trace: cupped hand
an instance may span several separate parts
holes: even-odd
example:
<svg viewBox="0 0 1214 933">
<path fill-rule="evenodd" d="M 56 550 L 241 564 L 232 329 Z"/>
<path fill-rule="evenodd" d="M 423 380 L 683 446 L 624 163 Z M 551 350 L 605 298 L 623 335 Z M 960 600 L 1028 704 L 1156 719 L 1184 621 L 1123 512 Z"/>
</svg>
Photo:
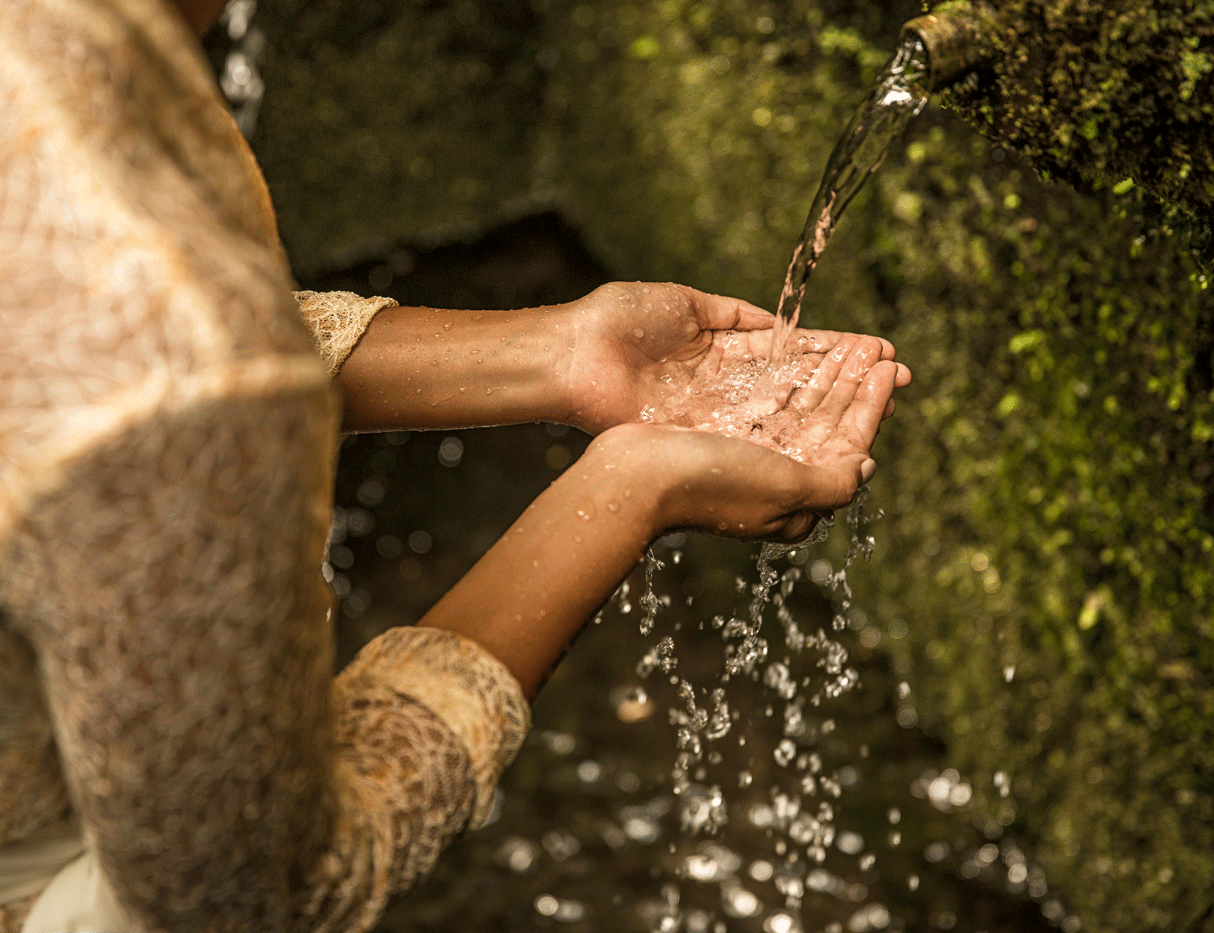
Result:
<svg viewBox="0 0 1214 933">
<path fill-rule="evenodd" d="M 617 459 L 652 475 L 661 499 L 660 528 L 685 527 L 733 537 L 791 542 L 802 540 L 812 529 L 820 514 L 847 504 L 876 470 L 870 452 L 895 388 L 910 382 L 909 369 L 885 358 L 880 340 L 844 334 L 790 394 L 787 406 L 741 433 L 668 424 L 627 424 L 606 432 L 595 445 L 614 445 Z"/>
<path fill-rule="evenodd" d="M 863 452 L 826 458 L 814 465 L 804 464 L 760 445 L 725 435 L 668 425 L 628 424 L 609 429 L 596 440 L 587 455 L 628 471 L 643 492 L 654 498 L 652 536 L 676 529 L 688 529 L 726 537 L 793 543 L 805 539 L 822 513 L 848 504 L 876 466 Z"/>
<path fill-rule="evenodd" d="M 570 411 L 569 422 L 595 435 L 611 426 L 637 420 L 675 420 L 669 413 L 697 391 L 697 386 L 717 379 L 724 372 L 770 356 L 774 316 L 744 301 L 713 295 L 675 284 L 610 283 L 571 304 L 570 355 L 564 378 Z M 831 350 L 847 335 L 832 331 L 797 330 L 792 349 L 813 363 Z M 881 358 L 893 360 L 894 348 L 888 341 L 878 340 Z"/>
<path fill-rule="evenodd" d="M 907 367 L 886 357 L 881 342 L 875 338 L 844 335 L 832 350 L 824 355 L 797 380 L 783 408 L 756 419 L 750 429 L 749 439 L 779 451 L 799 461 L 810 464 L 832 463 L 839 458 L 859 454 L 868 455 L 884 418 L 893 412 L 893 391 L 911 383 L 911 372 Z"/>
</svg>

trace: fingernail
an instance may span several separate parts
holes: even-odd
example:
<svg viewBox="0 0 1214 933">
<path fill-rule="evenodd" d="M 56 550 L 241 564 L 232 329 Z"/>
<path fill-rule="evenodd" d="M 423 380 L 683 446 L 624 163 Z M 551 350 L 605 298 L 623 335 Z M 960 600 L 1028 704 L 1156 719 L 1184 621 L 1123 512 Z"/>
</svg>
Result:
<svg viewBox="0 0 1214 933">
<path fill-rule="evenodd" d="M 870 458 L 864 461 L 861 465 L 861 470 L 862 480 L 866 483 L 871 480 L 876 471 L 876 461 Z"/>
</svg>

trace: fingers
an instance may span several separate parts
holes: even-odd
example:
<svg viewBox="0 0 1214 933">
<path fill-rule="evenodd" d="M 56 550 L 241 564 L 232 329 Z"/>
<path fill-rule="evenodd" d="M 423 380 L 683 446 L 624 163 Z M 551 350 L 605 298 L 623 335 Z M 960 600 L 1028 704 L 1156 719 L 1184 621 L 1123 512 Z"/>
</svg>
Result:
<svg viewBox="0 0 1214 933">
<path fill-rule="evenodd" d="M 858 339 L 868 336 L 856 334 L 825 330 L 797 328 L 794 349 L 801 351 L 829 352 L 843 337 Z M 880 360 L 894 360 L 896 356 L 896 349 L 890 341 L 881 337 L 871 337 L 880 343 Z M 909 369 L 907 375 L 909 380 Z"/>
<path fill-rule="evenodd" d="M 896 381 L 896 365 L 887 360 L 882 360 L 870 370 L 858 387 L 853 400 L 840 419 L 840 434 L 850 434 L 853 442 L 868 451 L 875 439 L 886 410 L 891 403 Z"/>
<path fill-rule="evenodd" d="M 620 462 L 659 464 L 660 483 L 668 490 L 662 498 L 663 527 L 697 527 L 710 533 L 750 539 L 799 540 L 811 529 L 811 515 L 847 505 L 875 466 L 864 452 L 841 452 L 823 464 L 809 465 L 744 439 L 671 427 L 629 425 L 630 442 L 625 456 L 615 458 Z M 653 456 L 639 456 L 642 449 Z"/>
<path fill-rule="evenodd" d="M 844 336 L 851 338 L 855 335 L 834 331 L 798 328 L 795 332 L 792 349 L 796 352 L 826 353 L 833 349 Z"/>
<path fill-rule="evenodd" d="M 894 388 L 899 389 L 904 388 L 910 384 L 912 380 L 912 374 L 909 368 L 899 363 L 896 366 L 894 384 Z M 886 419 L 890 417 L 895 413 L 896 407 L 895 400 L 891 397 L 887 403 L 882 418 Z"/>
<path fill-rule="evenodd" d="M 827 396 L 834 391 L 839 378 L 844 378 L 845 367 L 848 371 L 857 371 L 867 359 L 870 366 L 878 345 L 874 338 L 866 338 L 844 333 L 837 343 L 821 360 L 806 382 L 790 395 L 789 404 L 804 415 L 817 411 Z M 846 398 L 837 394 L 836 401 L 838 405 L 846 404 Z M 858 385 L 860 375 L 851 378 L 852 385 Z"/>
<path fill-rule="evenodd" d="M 805 467 L 813 472 L 811 500 L 806 503 L 806 507 L 816 511 L 841 508 L 849 504 L 860 488 L 875 471 L 876 464 L 864 452 L 839 457 L 829 464 Z"/>
<path fill-rule="evenodd" d="M 687 289 L 692 305 L 701 328 L 705 330 L 759 330 L 773 328 L 775 321 L 774 315 L 747 302 L 737 299 L 701 292 L 694 289 Z"/>
</svg>

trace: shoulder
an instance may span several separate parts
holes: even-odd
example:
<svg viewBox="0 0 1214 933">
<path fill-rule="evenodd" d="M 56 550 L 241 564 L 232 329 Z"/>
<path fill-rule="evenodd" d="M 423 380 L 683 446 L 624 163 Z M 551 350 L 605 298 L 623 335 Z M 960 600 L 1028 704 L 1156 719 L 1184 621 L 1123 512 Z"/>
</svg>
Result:
<svg viewBox="0 0 1214 933">
<path fill-rule="evenodd" d="M 295 309 L 289 271 L 261 211 L 256 168 L 250 164 L 196 43 L 158 0 L 4 0 L 0 10 L 0 347 L 0 531 L 62 468 L 108 436 L 165 409 L 228 397 L 323 387 L 327 377 Z"/>
</svg>

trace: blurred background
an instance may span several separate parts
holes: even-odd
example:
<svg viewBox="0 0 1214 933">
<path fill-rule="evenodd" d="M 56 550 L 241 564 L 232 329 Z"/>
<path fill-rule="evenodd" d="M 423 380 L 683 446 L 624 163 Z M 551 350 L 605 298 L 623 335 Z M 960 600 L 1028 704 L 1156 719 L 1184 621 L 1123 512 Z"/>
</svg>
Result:
<svg viewBox="0 0 1214 933">
<path fill-rule="evenodd" d="M 707 687 L 719 671 L 723 639 L 710 620 L 745 613 L 756 557 L 749 546 L 700 538 L 659 541 L 655 593 L 669 598 L 650 637 L 638 634 L 640 575 L 591 625 L 537 701 L 535 731 L 504 782 L 497 821 L 453 846 L 430 879 L 391 908 L 380 929 L 753 930 L 1214 930 L 1214 414 L 1209 239 L 1202 222 L 1211 196 L 1211 16 L 1187 6 L 1008 2 L 995 5 L 994 62 L 928 107 L 850 208 L 816 273 L 803 324 L 888 335 L 916 376 L 877 443 L 878 472 L 868 502 L 876 553 L 848 571 L 854 594 L 839 639 L 862 685 L 813 709 L 797 741 L 839 785 L 830 853 L 790 887 L 774 798 L 784 703 L 770 688 L 742 679 L 728 686 L 737 721 L 704 764 L 706 785 L 728 777 L 729 823 L 715 836 L 684 834 L 670 789 L 679 702 L 662 671 L 641 676 L 636 665 L 661 637 L 673 637 L 681 677 Z M 234 0 L 207 47 L 268 179 L 300 285 L 391 296 L 406 304 L 492 309 L 567 301 L 614 277 L 671 280 L 773 306 L 828 153 L 918 4 L 732 0 L 650 2 Z M 414 622 L 583 448 L 587 438 L 555 424 L 353 438 L 342 448 L 332 562 L 342 662 L 384 627 Z M 803 630 L 829 629 L 840 595 L 814 583 L 841 565 L 848 530 L 840 526 L 823 548 L 776 562 Z M 813 652 L 790 660 L 796 676 L 817 676 Z"/>
</svg>

